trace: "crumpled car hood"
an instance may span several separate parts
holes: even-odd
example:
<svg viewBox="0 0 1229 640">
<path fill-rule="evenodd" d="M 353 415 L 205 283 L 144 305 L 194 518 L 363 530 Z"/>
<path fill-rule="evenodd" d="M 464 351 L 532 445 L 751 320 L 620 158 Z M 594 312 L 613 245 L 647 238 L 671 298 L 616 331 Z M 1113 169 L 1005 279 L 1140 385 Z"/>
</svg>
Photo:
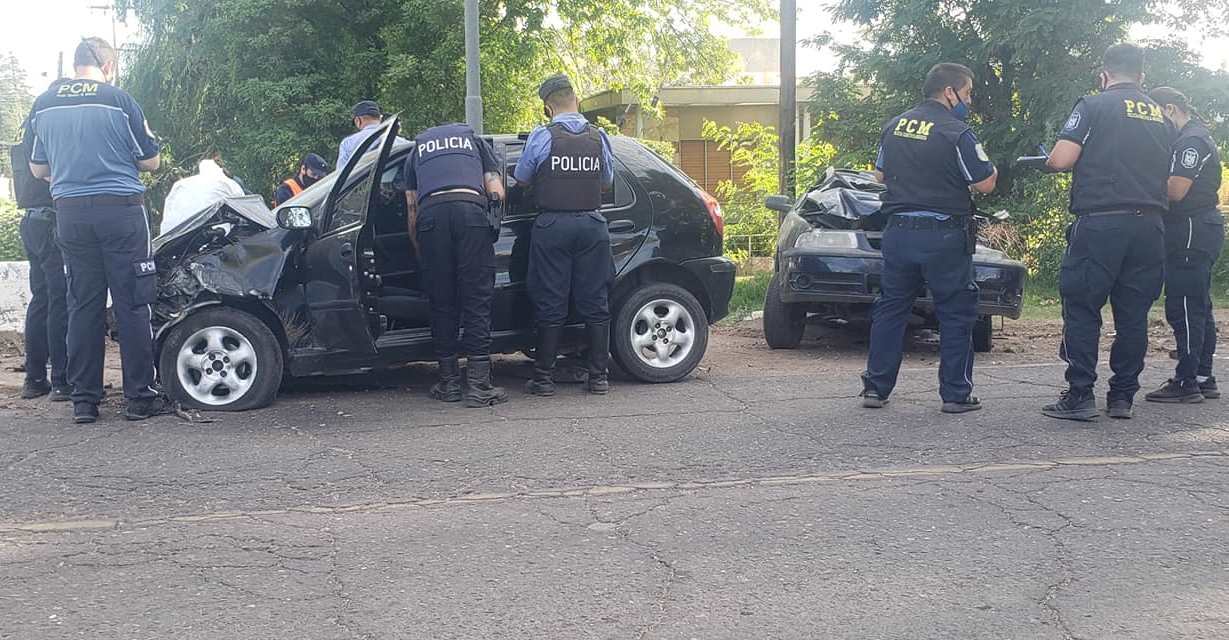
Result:
<svg viewBox="0 0 1229 640">
<path fill-rule="evenodd" d="M 275 217 L 259 196 L 244 196 L 220 201 L 194 215 L 156 239 L 153 244 L 159 275 L 159 294 L 154 314 L 163 320 L 175 318 L 185 309 L 198 303 L 216 300 L 223 296 L 246 297 L 266 300 L 273 297 L 288 260 L 299 243 L 300 234 L 277 227 Z"/>
</svg>

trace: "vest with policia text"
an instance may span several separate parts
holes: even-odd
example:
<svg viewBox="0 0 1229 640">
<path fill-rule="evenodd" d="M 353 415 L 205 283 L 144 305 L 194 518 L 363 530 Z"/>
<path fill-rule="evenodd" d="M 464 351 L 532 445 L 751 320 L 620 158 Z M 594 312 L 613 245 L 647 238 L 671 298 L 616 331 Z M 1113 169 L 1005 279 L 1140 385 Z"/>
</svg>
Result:
<svg viewBox="0 0 1229 640">
<path fill-rule="evenodd" d="M 452 123 L 427 129 L 416 137 L 412 160 L 417 184 L 417 196 L 420 203 L 433 193 L 445 190 L 467 188 L 481 194 L 485 193 L 482 160 L 477 147 L 479 143 L 472 128 L 466 124 Z"/>
<path fill-rule="evenodd" d="M 882 168 L 887 189 L 882 198 L 882 210 L 886 215 L 915 211 L 931 211 L 954 216 L 971 215 L 973 208 L 968 183 L 960 166 L 957 147 L 961 137 L 970 129 L 969 125 L 955 117 L 941 104 L 931 99 L 888 122 L 881 135 Z"/>
<path fill-rule="evenodd" d="M 544 210 L 569 211 L 590 211 L 600 209 L 602 200 L 603 150 L 600 130 L 590 125 L 581 133 L 572 133 L 561 123 L 553 123 L 547 129 L 551 135 L 550 154 L 544 159 L 535 176 L 534 189 L 539 207 Z"/>
<path fill-rule="evenodd" d="M 1110 87 L 1098 94 L 1085 97 L 1071 117 L 1073 121 L 1084 116 L 1090 119 L 1081 154 L 1073 170 L 1070 210 L 1077 215 L 1118 210 L 1143 210 L 1164 213 L 1169 207 L 1167 191 L 1171 154 L 1170 128 L 1165 122 L 1161 108 L 1134 83 L 1122 83 Z M 1070 119 L 1066 128 L 1074 128 Z"/>
<path fill-rule="evenodd" d="M 1186 196 L 1183 200 L 1171 203 L 1171 212 L 1179 215 L 1190 215 L 1216 209 L 1219 202 L 1219 192 L 1222 182 L 1222 167 L 1217 146 L 1206 127 L 1196 119 L 1192 119 L 1181 131 L 1173 147 L 1174 155 L 1171 161 L 1171 175 L 1191 175 L 1197 173 L 1192 185 Z"/>
</svg>

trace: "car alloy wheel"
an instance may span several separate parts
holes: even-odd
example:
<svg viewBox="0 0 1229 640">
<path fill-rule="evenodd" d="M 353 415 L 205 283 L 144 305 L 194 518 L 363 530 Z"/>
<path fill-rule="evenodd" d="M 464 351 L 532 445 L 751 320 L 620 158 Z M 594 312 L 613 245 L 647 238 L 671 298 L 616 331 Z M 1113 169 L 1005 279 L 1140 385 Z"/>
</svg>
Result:
<svg viewBox="0 0 1229 640">
<path fill-rule="evenodd" d="M 259 365 L 257 354 L 249 339 L 231 328 L 222 326 L 210 326 L 196 331 L 181 344 L 177 360 L 177 373 L 181 387 L 194 400 L 202 404 L 214 406 L 230 404 L 239 400 L 251 390 L 256 379 Z"/>
</svg>

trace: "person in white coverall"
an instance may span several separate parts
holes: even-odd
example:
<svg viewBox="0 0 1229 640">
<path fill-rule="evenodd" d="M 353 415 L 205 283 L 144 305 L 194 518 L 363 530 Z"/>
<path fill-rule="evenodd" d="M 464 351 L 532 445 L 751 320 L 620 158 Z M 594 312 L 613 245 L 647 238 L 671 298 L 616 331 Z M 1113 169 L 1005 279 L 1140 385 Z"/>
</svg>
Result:
<svg viewBox="0 0 1229 640">
<path fill-rule="evenodd" d="M 194 214 L 225 198 L 244 195 L 243 189 L 232 179 L 226 176 L 222 168 L 213 159 L 202 159 L 198 166 L 198 174 L 181 179 L 174 184 L 164 204 L 161 232 L 166 233 Z"/>
</svg>

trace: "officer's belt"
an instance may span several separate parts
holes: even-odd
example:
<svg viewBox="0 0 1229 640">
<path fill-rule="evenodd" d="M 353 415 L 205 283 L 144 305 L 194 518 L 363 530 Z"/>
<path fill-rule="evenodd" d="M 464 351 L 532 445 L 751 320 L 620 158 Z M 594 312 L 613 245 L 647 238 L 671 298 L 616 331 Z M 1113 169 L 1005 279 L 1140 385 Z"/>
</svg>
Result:
<svg viewBox="0 0 1229 640">
<path fill-rule="evenodd" d="M 967 223 L 968 216 L 951 216 L 945 220 L 930 216 L 908 216 L 894 215 L 889 220 L 887 226 L 892 227 L 920 230 L 955 229 L 964 228 Z"/>
<path fill-rule="evenodd" d="M 96 207 L 117 206 L 126 206 L 143 205 L 144 199 L 142 193 L 122 196 L 112 195 L 101 195 L 59 198 L 55 200 L 56 208 L 72 208 L 76 209 Z"/>
<path fill-rule="evenodd" d="M 451 202 L 469 202 L 485 208 L 488 203 L 486 197 L 473 190 L 467 189 L 456 189 L 430 193 L 422 201 L 420 206 L 424 208 L 430 206 Z"/>
<path fill-rule="evenodd" d="M 47 222 L 55 222 L 55 209 L 48 207 L 34 207 L 26 210 L 25 217 L 29 219 Z"/>
<path fill-rule="evenodd" d="M 1077 217 L 1095 217 L 1117 215 L 1140 215 L 1155 214 L 1159 215 L 1165 213 L 1159 210 L 1137 209 L 1123 209 L 1121 210 L 1112 210 L 1082 213 L 1077 214 Z"/>
</svg>

